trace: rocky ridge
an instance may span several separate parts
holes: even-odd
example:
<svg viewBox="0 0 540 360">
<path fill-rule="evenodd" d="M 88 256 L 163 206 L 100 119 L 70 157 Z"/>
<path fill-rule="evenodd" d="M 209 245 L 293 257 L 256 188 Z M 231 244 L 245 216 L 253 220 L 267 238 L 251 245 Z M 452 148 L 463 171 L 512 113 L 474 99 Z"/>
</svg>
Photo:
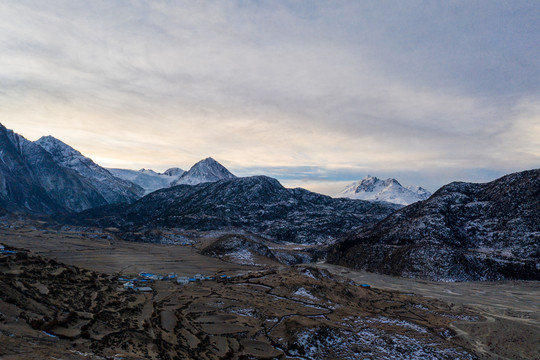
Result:
<svg viewBox="0 0 540 360">
<path fill-rule="evenodd" d="M 45 136 L 35 142 L 48 152 L 52 157 L 55 162 L 65 168 L 73 170 L 88 181 L 94 188 L 98 192 L 102 195 L 109 204 L 129 202 L 132 202 L 138 199 L 144 194 L 144 190 L 139 186 L 129 181 L 123 180 L 114 176 L 106 169 L 98 165 L 89 158 L 84 156 L 78 151 L 59 140 L 51 136 Z"/>
<path fill-rule="evenodd" d="M 107 201 L 100 192 L 96 190 L 88 180 L 80 176 L 76 171 L 59 165 L 54 159 L 51 154 L 37 144 L 7 129 L 0 124 L 0 206 L 10 211 L 43 214 L 49 214 L 60 212 L 80 211 L 97 206 L 106 205 Z"/>
<path fill-rule="evenodd" d="M 486 184 L 455 182 L 441 188 L 427 200 L 413 204 L 394 213 L 369 230 L 350 233 L 330 251 L 328 260 L 333 263 L 386 274 L 446 281 L 519 279 L 540 280 L 540 168 L 511 174 Z"/>
<path fill-rule="evenodd" d="M 74 221 L 97 226 L 113 226 L 127 229 L 138 228 L 178 228 L 204 231 L 230 229 L 238 229 L 254 233 L 278 242 L 313 243 L 331 243 L 337 237 L 348 231 L 376 223 L 401 207 L 400 205 L 345 199 L 336 199 L 301 189 L 286 189 L 275 179 L 264 176 L 228 179 L 216 182 L 193 185 L 181 185 L 157 191 L 128 206 L 95 209 L 78 214 Z"/>
</svg>

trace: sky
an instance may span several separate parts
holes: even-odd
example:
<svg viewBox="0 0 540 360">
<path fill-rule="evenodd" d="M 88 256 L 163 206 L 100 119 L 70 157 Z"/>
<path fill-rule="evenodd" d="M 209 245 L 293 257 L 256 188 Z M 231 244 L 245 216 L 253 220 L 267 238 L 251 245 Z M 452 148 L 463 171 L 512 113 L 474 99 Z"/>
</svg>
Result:
<svg viewBox="0 0 540 360">
<path fill-rule="evenodd" d="M 540 1 L 445 1 L 285 1 L 281 0 L 203 1 L 163 1 L 3 0 L 0 4 L 0 123 L 31 140 L 51 134 L 106 167 L 164 170 L 175 165 L 185 169 L 210 155 L 239 176 L 262 174 L 277 177 L 285 186 L 298 187 L 333 195 L 348 183 L 370 175 L 395 178 L 406 185 L 416 184 L 433 191 L 452 180 L 486 182 L 510 172 L 540 167 Z"/>
</svg>

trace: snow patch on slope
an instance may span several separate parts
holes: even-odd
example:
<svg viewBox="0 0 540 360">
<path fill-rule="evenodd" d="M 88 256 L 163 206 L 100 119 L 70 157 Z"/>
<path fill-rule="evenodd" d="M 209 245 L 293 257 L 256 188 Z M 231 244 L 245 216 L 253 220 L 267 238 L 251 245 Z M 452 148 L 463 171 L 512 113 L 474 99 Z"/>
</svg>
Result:
<svg viewBox="0 0 540 360">
<path fill-rule="evenodd" d="M 317 329 L 307 329 L 297 334 L 296 340 L 290 347 L 290 353 L 306 359 L 338 358 L 343 359 L 387 359 L 420 360 L 456 359 L 469 360 L 475 359 L 472 355 L 462 350 L 448 346 L 434 339 L 413 337 L 408 335 L 388 332 L 375 328 L 363 328 L 347 330 L 335 328 L 322 327 Z"/>
</svg>

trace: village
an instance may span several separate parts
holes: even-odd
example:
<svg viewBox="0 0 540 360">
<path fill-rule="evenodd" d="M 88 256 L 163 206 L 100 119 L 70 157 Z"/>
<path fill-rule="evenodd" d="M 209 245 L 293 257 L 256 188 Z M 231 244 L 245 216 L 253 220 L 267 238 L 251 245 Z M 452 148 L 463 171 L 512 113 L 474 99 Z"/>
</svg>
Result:
<svg viewBox="0 0 540 360">
<path fill-rule="evenodd" d="M 161 275 L 145 272 L 138 273 L 138 277 L 129 278 L 123 277 L 118 277 L 118 281 L 122 283 L 122 287 L 117 290 L 122 291 L 131 290 L 133 291 L 147 293 L 153 292 L 154 290 L 150 285 L 155 282 L 160 281 L 171 281 L 181 285 L 185 285 L 207 281 L 214 281 L 224 283 L 226 283 L 233 279 L 242 278 L 246 276 L 255 277 L 266 274 L 268 274 L 268 270 L 262 271 L 249 271 L 245 274 L 240 273 L 234 275 L 218 274 L 212 275 L 196 274 L 192 276 L 179 276 L 175 273 L 169 273 L 165 275 Z M 351 280 L 348 282 L 352 285 L 366 289 L 370 289 L 371 285 L 366 283 L 358 284 Z"/>
<path fill-rule="evenodd" d="M 225 282 L 231 279 L 244 276 L 244 274 L 238 274 L 230 276 L 228 275 L 214 275 L 210 276 L 201 274 L 196 274 L 192 276 L 179 276 L 173 272 L 166 275 L 159 275 L 145 272 L 141 272 L 138 277 L 131 278 L 119 277 L 118 281 L 122 283 L 121 291 L 130 290 L 141 292 L 152 292 L 153 288 L 149 285 L 157 281 L 172 281 L 177 283 L 183 285 L 205 281 L 212 281 Z"/>
<path fill-rule="evenodd" d="M 0 254 L 8 255 L 15 254 L 18 252 L 11 250 L 6 250 L 4 245 L 1 245 L 0 243 Z"/>
</svg>

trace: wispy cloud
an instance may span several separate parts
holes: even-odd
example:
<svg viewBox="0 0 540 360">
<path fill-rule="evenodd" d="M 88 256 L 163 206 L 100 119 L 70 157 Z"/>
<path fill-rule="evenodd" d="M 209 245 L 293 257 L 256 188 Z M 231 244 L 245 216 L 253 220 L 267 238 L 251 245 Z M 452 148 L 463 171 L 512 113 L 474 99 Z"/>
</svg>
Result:
<svg viewBox="0 0 540 360">
<path fill-rule="evenodd" d="M 334 182 L 348 177 L 331 169 L 353 169 L 353 174 L 402 174 L 420 184 L 442 185 L 458 173 L 476 180 L 479 168 L 485 179 L 491 174 L 537 166 L 540 162 L 537 125 L 540 121 L 540 69 L 536 61 L 540 56 L 540 4 L 528 1 L 504 2 L 490 1 L 429 3 L 418 1 L 364 2 L 226 1 L 130 1 L 108 2 L 66 1 L 5 1 L 0 4 L 0 122 L 32 139 L 51 133 L 108 166 L 147 167 L 188 166 L 208 154 L 237 169 L 260 169 L 286 180 L 310 178 L 309 170 L 317 172 L 313 178 Z M 434 168 L 440 176 L 433 177 Z"/>
</svg>

